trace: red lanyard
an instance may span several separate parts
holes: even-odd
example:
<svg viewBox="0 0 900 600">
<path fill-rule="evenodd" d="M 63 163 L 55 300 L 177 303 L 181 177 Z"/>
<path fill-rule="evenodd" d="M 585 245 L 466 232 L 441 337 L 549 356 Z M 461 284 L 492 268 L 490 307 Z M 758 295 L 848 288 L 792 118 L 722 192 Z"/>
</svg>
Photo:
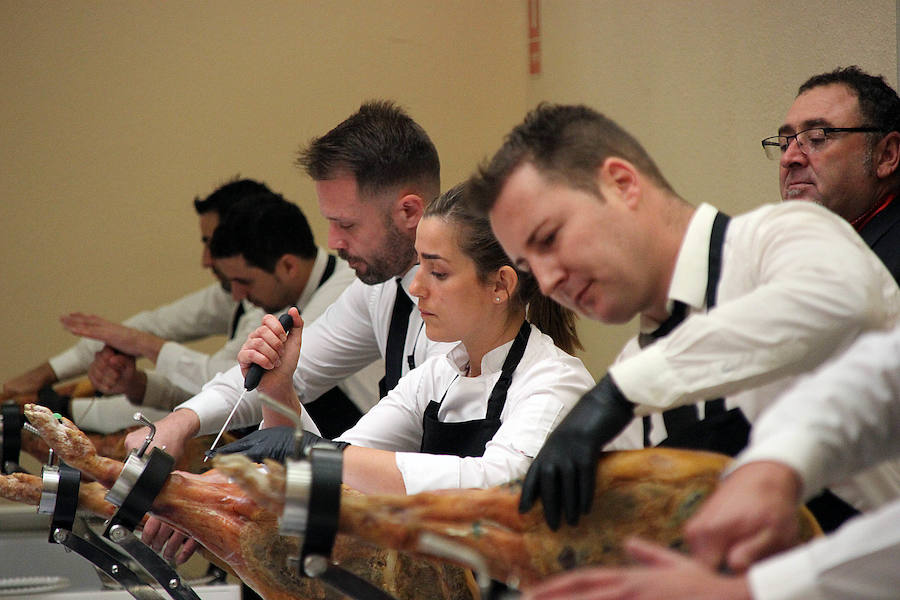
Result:
<svg viewBox="0 0 900 600">
<path fill-rule="evenodd" d="M 894 200 L 894 195 L 890 193 L 878 207 L 864 213 L 855 219 L 850 223 L 857 232 L 861 231 L 872 219 L 889 205 Z"/>
</svg>

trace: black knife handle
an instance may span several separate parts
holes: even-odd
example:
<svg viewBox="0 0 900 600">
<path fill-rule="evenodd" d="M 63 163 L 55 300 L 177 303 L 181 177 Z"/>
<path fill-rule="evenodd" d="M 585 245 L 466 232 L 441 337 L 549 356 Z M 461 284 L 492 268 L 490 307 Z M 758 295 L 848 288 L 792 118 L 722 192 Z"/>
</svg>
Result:
<svg viewBox="0 0 900 600">
<path fill-rule="evenodd" d="M 255 389 L 259 384 L 265 370 L 259 364 L 252 364 L 249 369 L 245 377 L 244 384 L 245 389 L 248 391 Z M 289 333 L 293 326 L 293 318 L 290 314 L 286 313 L 279 317 L 279 321 L 286 333 Z"/>
</svg>

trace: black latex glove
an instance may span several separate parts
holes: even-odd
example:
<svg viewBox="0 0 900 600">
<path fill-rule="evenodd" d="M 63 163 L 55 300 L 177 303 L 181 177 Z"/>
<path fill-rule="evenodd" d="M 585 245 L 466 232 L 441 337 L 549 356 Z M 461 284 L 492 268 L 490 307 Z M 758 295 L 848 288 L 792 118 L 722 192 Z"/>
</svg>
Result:
<svg viewBox="0 0 900 600">
<path fill-rule="evenodd" d="M 519 509 L 521 513 L 530 510 L 536 499 L 541 498 L 546 521 L 553 531 L 559 527 L 561 509 L 565 511 L 566 521 L 571 525 L 576 525 L 581 514 L 589 513 L 594 493 L 597 461 L 604 446 L 627 426 L 633 417 L 633 404 L 625 398 L 608 373 L 598 383 L 595 387 L 583 396 L 555 430 L 550 435 L 530 467 L 524 480 Z"/>
<path fill-rule="evenodd" d="M 319 444 L 330 445 L 339 449 L 345 448 L 348 444 L 344 442 L 334 442 L 304 430 L 298 454 L 295 454 L 295 429 L 290 426 L 279 426 L 255 431 L 234 442 L 222 446 L 217 450 L 211 452 L 209 456 L 214 456 L 218 451 L 224 454 L 237 453 L 242 453 L 252 460 L 260 463 L 265 457 L 284 463 L 286 458 L 305 454 L 310 447 Z"/>
</svg>

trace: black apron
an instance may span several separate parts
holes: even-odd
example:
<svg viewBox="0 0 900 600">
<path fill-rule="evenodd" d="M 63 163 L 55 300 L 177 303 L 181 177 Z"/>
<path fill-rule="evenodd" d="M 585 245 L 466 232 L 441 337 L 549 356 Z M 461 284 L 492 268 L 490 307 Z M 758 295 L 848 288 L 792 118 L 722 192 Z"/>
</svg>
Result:
<svg viewBox="0 0 900 600">
<path fill-rule="evenodd" d="M 688 405 L 665 411 L 663 416 L 668 436 L 658 446 L 714 451 L 734 456 L 746 447 L 749 441 L 751 425 L 738 407 L 726 411 L 724 398 L 705 401 L 705 414 L 703 420 L 699 420 L 696 405 Z M 827 489 L 806 504 L 826 533 L 833 531 L 849 518 L 860 513 L 853 507 Z M 729 217 L 719 212 L 714 222 L 710 239 L 709 270 L 706 297 L 707 311 L 715 307 L 717 290 L 721 269 L 721 251 Z M 666 335 L 685 318 L 686 308 L 683 304 L 679 310 L 673 309 L 673 317 L 650 335 L 654 340 Z M 643 417 L 645 447 L 649 445 L 650 417 Z"/>
<path fill-rule="evenodd" d="M 530 324 L 525 321 L 517 334 L 501 369 L 501 374 L 490 395 L 485 419 L 445 423 L 438 420 L 438 410 L 446 395 L 446 390 L 440 402 L 430 401 L 423 416 L 423 436 L 420 453 L 452 455 L 463 457 L 478 457 L 483 456 L 487 442 L 491 440 L 501 425 L 500 415 L 503 409 L 513 374 L 523 356 L 531 330 Z"/>
<path fill-rule="evenodd" d="M 699 412 L 696 405 L 687 405 L 665 411 L 662 416 L 666 427 L 667 436 L 658 446 L 684 448 L 713 451 L 733 456 L 745 447 L 749 440 L 750 424 L 739 408 L 725 411 L 725 402 L 722 397 L 704 402 L 704 418 L 699 420 Z M 721 273 L 722 250 L 729 217 L 720 212 L 716 215 L 711 232 L 708 265 L 708 276 L 706 292 L 706 310 L 710 310 L 716 306 L 718 285 Z M 688 310 L 682 302 L 676 302 L 671 317 L 647 337 L 641 338 L 641 345 L 645 346 L 667 335 L 683 321 Z M 650 446 L 651 421 L 649 417 L 643 418 L 645 448 Z"/>
</svg>

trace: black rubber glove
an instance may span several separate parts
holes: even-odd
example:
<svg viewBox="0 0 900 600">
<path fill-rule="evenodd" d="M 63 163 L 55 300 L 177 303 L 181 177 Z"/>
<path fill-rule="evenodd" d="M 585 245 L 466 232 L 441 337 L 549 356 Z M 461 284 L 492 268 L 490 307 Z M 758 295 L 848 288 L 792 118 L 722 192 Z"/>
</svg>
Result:
<svg viewBox="0 0 900 600">
<path fill-rule="evenodd" d="M 242 453 L 252 460 L 260 463 L 265 457 L 284 463 L 288 457 L 305 455 L 309 448 L 318 444 L 330 445 L 339 449 L 344 449 L 348 444 L 344 442 L 334 442 L 304 430 L 298 454 L 295 454 L 295 429 L 290 426 L 279 426 L 255 431 L 234 442 L 225 445 L 212 452 L 209 456 L 214 456 L 218 451 L 224 454 L 237 453 Z"/>
<path fill-rule="evenodd" d="M 633 417 L 634 404 L 626 399 L 607 373 L 595 387 L 584 395 L 570 412 L 550 435 L 530 467 L 524 480 L 519 510 L 525 512 L 531 509 L 536 499 L 541 498 L 546 521 L 553 531 L 559 528 L 560 512 L 564 509 L 567 523 L 576 525 L 581 514 L 589 513 L 594 493 L 597 461 L 604 446 L 627 426 Z"/>
</svg>

